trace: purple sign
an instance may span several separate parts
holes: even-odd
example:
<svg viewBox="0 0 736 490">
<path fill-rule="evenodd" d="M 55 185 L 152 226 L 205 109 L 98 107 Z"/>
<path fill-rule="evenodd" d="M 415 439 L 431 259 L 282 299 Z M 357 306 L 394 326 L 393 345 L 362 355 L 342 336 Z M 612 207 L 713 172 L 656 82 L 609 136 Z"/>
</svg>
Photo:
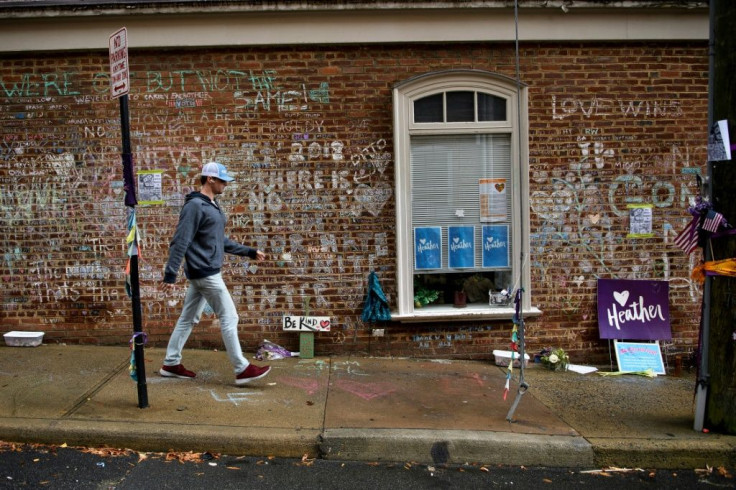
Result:
<svg viewBox="0 0 736 490">
<path fill-rule="evenodd" d="M 668 281 L 642 280 L 624 280 L 598 279 L 598 319 L 600 338 L 605 339 L 634 340 L 671 340 L 671 333 L 669 313 L 669 285 Z"/>
</svg>

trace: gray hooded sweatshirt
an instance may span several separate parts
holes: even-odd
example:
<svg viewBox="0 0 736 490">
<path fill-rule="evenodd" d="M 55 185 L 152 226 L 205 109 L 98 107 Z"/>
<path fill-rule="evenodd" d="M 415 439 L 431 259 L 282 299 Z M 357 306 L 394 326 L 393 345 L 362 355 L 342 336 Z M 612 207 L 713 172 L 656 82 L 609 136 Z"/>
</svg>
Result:
<svg viewBox="0 0 736 490">
<path fill-rule="evenodd" d="M 216 202 L 200 192 L 195 191 L 186 196 L 184 205 L 181 210 L 177 227 L 170 244 L 169 255 L 164 274 L 164 282 L 174 284 L 176 280 L 179 268 L 183 260 L 185 274 L 188 279 L 198 279 L 208 277 L 219 273 L 223 264 L 225 253 L 256 258 L 257 249 L 246 246 L 233 241 L 225 236 L 225 226 L 227 218 Z"/>
</svg>

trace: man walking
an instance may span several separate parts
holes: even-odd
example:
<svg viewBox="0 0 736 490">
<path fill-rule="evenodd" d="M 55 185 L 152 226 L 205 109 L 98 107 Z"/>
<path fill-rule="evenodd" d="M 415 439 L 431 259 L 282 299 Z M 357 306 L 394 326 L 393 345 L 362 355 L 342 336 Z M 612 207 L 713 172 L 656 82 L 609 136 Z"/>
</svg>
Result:
<svg viewBox="0 0 736 490">
<path fill-rule="evenodd" d="M 180 213 L 178 225 L 170 243 L 169 256 L 165 269 L 162 289 L 169 294 L 173 291 L 180 265 L 184 262 L 184 270 L 189 283 L 181 314 L 171 335 L 160 375 L 166 377 L 193 378 L 197 375 L 181 364 L 182 350 L 193 328 L 199 321 L 206 304 L 210 305 L 220 322 L 222 336 L 229 359 L 233 366 L 237 384 L 242 385 L 266 376 L 270 370 L 269 366 L 260 367 L 250 364 L 243 355 L 237 331 L 239 318 L 234 302 L 222 278 L 221 271 L 225 253 L 248 257 L 261 261 L 267 257 L 262 251 L 231 241 L 225 234 L 226 216 L 214 198 L 222 193 L 229 182 L 235 180 L 228 174 L 225 166 L 216 162 L 204 164 L 200 178 L 201 190 L 188 194 Z"/>
</svg>

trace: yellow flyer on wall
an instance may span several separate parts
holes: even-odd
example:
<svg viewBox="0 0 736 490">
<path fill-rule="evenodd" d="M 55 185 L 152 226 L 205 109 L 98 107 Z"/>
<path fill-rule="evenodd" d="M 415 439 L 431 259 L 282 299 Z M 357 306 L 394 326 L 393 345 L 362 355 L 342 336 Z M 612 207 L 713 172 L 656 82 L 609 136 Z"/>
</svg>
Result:
<svg viewBox="0 0 736 490">
<path fill-rule="evenodd" d="M 507 183 L 507 179 L 494 179 L 484 178 L 479 180 L 480 222 L 501 222 L 507 220 L 507 196 L 506 191 Z"/>
<path fill-rule="evenodd" d="M 630 204 L 626 206 L 629 209 L 630 231 L 627 235 L 627 238 L 649 238 L 653 237 L 652 224 L 652 218 L 653 204 Z"/>
<path fill-rule="evenodd" d="M 162 178 L 163 170 L 149 170 L 145 171 L 137 171 L 138 183 L 138 202 L 142 205 L 148 205 L 163 204 L 162 185 Z"/>
</svg>

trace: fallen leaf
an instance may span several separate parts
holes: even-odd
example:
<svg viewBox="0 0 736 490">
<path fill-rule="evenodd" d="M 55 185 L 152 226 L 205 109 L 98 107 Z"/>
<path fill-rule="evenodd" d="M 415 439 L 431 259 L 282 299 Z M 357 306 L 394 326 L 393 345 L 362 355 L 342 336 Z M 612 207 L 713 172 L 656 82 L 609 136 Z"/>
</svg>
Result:
<svg viewBox="0 0 736 490">
<path fill-rule="evenodd" d="M 167 461 L 179 461 L 180 463 L 189 462 L 202 462 L 202 453 L 186 452 L 184 453 L 171 451 L 166 454 L 165 459 Z"/>
<path fill-rule="evenodd" d="M 301 465 L 310 466 L 314 463 L 314 458 L 311 459 L 307 456 L 309 455 L 305 453 L 302 457 L 301 460 Z"/>
<path fill-rule="evenodd" d="M 553 483 L 552 480 L 545 478 L 544 477 L 543 482 L 548 483 Z"/>
<path fill-rule="evenodd" d="M 225 467 L 230 470 L 239 470 L 242 468 L 230 466 Z"/>
</svg>

